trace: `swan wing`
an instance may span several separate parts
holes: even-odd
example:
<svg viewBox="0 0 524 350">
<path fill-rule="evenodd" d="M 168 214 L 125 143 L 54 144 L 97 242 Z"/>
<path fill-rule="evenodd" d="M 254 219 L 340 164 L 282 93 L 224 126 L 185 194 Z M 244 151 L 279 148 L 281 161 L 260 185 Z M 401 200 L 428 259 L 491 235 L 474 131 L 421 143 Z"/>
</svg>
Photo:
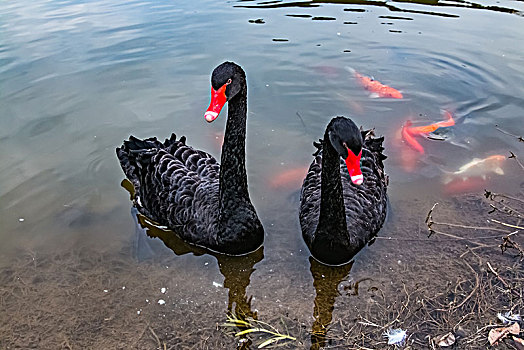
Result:
<svg viewBox="0 0 524 350">
<path fill-rule="evenodd" d="M 320 148 L 316 153 L 315 157 L 309 168 L 308 172 L 303 182 L 300 199 L 300 205 L 299 218 L 303 236 L 304 239 L 308 245 L 313 241 L 316 228 L 318 224 L 320 209 L 321 179 L 321 165 L 322 161 Z"/>
<path fill-rule="evenodd" d="M 220 167 L 215 158 L 206 152 L 195 149 L 185 144 L 185 136 L 178 139 L 173 135 L 163 143 L 154 138 L 143 140 L 132 137 L 121 147 L 117 149 L 117 154 L 126 175 L 134 185 L 137 197 L 137 206 L 140 212 L 153 220 L 174 230 L 184 238 L 198 244 L 207 244 L 209 240 L 213 240 L 213 232 L 215 232 L 218 219 L 218 183 Z"/>
</svg>

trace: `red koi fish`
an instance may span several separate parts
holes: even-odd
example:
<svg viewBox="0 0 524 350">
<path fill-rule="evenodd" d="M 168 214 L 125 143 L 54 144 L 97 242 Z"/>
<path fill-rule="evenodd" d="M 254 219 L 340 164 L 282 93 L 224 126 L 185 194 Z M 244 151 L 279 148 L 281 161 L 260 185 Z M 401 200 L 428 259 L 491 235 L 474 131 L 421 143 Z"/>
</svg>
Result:
<svg viewBox="0 0 524 350">
<path fill-rule="evenodd" d="M 401 92 L 389 86 L 385 85 L 378 81 L 366 76 L 362 75 L 353 69 L 348 67 L 347 69 L 354 74 L 355 77 L 364 88 L 374 94 L 378 97 L 385 98 L 391 98 L 402 99 L 403 97 Z"/>
<path fill-rule="evenodd" d="M 488 185 L 488 179 L 479 177 L 468 179 L 457 178 L 451 181 L 445 184 L 444 183 L 443 192 L 448 195 L 452 195 L 468 193 L 472 193 L 480 191 Z"/>
<path fill-rule="evenodd" d="M 297 167 L 299 168 L 294 168 L 287 170 L 272 177 L 269 183 L 270 188 L 275 189 L 285 189 L 300 188 L 302 182 L 309 169 L 308 167 Z"/>
<path fill-rule="evenodd" d="M 446 127 L 453 126 L 455 125 L 455 121 L 452 116 L 448 111 L 444 111 L 447 120 L 437 122 L 426 126 L 411 127 L 410 126 L 408 131 L 413 135 L 414 134 L 430 133 L 435 131 L 436 130 L 441 127 Z"/>
<path fill-rule="evenodd" d="M 424 154 L 424 148 L 420 144 L 414 137 L 416 135 L 427 134 L 433 132 L 441 127 L 447 127 L 455 125 L 455 121 L 452 116 L 448 111 L 444 111 L 447 120 L 441 121 L 429 125 L 423 126 L 413 127 L 411 121 L 407 120 L 405 124 L 403 125 L 401 133 L 403 140 L 420 153 Z"/>
<path fill-rule="evenodd" d="M 407 120 L 405 124 L 403 126 L 401 131 L 402 139 L 406 142 L 414 149 L 422 154 L 426 153 L 425 152 L 424 149 L 420 143 L 414 138 L 410 131 L 410 128 L 412 124 L 411 120 Z"/>
</svg>

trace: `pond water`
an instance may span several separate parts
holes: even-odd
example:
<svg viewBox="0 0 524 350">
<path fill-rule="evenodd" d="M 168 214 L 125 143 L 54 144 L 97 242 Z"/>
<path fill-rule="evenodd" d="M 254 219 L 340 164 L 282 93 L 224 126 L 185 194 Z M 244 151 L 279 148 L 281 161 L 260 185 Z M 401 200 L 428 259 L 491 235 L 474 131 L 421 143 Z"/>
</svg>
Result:
<svg viewBox="0 0 524 350">
<path fill-rule="evenodd" d="M 482 194 L 484 188 L 510 193 L 522 187 L 522 170 L 514 158 L 480 169 L 466 180 L 454 173 L 475 158 L 513 154 L 524 159 L 524 151 L 515 136 L 524 135 L 524 3 L 520 1 L 208 1 L 3 1 L 0 6 L 0 266 L 8 286 L 24 273 L 25 303 L 55 305 L 37 313 L 48 315 L 47 324 L 63 325 L 52 337 L 36 339 L 27 317 L 12 317 L 2 332 L 18 332 L 18 340 L 0 340 L 0 347 L 22 346 L 29 339 L 39 347 L 118 347 L 122 344 L 149 347 L 165 342 L 175 348 L 214 348 L 201 339 L 221 334 L 214 326 L 224 321 L 226 312 L 236 307 L 267 320 L 284 315 L 306 326 L 306 331 L 326 329 L 355 305 L 369 299 L 370 287 L 351 297 L 345 290 L 359 284 L 394 286 L 401 271 L 409 281 L 435 280 L 450 267 L 439 263 L 443 253 L 424 234 L 425 215 L 435 202 L 452 203 L 448 218 L 463 218 L 478 209 L 474 200 L 462 200 L 464 193 Z M 173 132 L 188 137 L 188 144 L 219 157 L 225 121 L 224 114 L 209 125 L 202 116 L 209 103 L 210 74 L 214 67 L 227 59 L 244 67 L 248 80 L 247 168 L 251 197 L 266 230 L 264 248 L 244 258 L 214 256 L 195 250 L 153 228 L 148 235 L 137 228 L 115 150 L 128 136 L 166 138 Z M 386 170 L 389 175 L 390 215 L 376 242 L 359 253 L 352 265 L 328 269 L 312 260 L 302 239 L 298 222 L 299 188 L 314 149 L 311 143 L 321 137 L 329 120 L 336 115 L 351 116 L 356 123 L 385 136 Z M 447 111 L 455 118 L 455 126 L 437 129 L 429 138 L 416 136 L 425 151 L 422 155 L 401 138 L 401 129 L 408 119 L 416 125 L 428 125 L 445 119 Z M 373 98 L 349 70 L 353 69 L 401 91 L 404 99 Z M 108 324 L 106 310 L 125 316 L 125 322 Z M 316 340 L 303 336 L 298 347 L 307 347 Z M 106 332 L 80 325 L 98 323 L 105 325 Z M 28 288 L 26 282 L 40 275 L 43 280 Z M 82 296 L 82 302 L 70 301 L 72 291 Z M 175 339 L 173 334 L 194 334 L 199 336 Z M 34 270 L 16 270 L 34 262 Z M 4 307 L 14 307 L 3 293 Z M 143 334 L 146 324 L 155 336 Z M 155 303 L 163 296 L 166 306 Z"/>
</svg>

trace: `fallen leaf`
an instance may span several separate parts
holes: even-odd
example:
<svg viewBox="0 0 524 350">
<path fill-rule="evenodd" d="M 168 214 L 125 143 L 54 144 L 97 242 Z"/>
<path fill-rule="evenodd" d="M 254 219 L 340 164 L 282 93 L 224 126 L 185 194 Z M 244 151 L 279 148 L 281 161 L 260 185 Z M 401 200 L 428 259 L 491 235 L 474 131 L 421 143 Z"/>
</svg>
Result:
<svg viewBox="0 0 524 350">
<path fill-rule="evenodd" d="M 520 327 L 518 323 L 513 323 L 513 324 L 507 327 L 502 327 L 491 329 L 488 336 L 488 340 L 490 343 L 490 345 L 497 344 L 499 340 L 503 339 L 504 338 L 509 334 L 511 334 L 518 335 L 520 331 Z"/>
<path fill-rule="evenodd" d="M 455 339 L 456 340 L 454 335 L 452 332 L 448 332 L 447 334 L 441 336 L 436 339 L 437 345 L 440 347 L 447 347 L 451 346 L 455 343 Z"/>
</svg>

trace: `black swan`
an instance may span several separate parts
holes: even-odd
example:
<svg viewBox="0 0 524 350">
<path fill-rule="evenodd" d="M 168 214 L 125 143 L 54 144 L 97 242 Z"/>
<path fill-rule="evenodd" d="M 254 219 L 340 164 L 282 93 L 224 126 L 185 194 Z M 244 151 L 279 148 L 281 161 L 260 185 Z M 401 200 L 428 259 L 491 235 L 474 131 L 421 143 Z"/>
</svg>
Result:
<svg viewBox="0 0 524 350">
<path fill-rule="evenodd" d="M 387 209 L 387 194 L 388 176 L 384 173 L 383 160 L 387 157 L 382 154 L 383 149 L 382 144 L 384 138 L 375 138 L 373 130 L 360 131 L 352 120 L 344 117 L 336 117 L 331 120 L 326 129 L 323 140 L 314 144 L 317 148 L 313 162 L 310 166 L 302 187 L 300 202 L 300 221 L 303 237 L 313 257 L 323 263 L 331 265 L 340 265 L 348 262 L 381 228 L 385 220 Z"/>
<path fill-rule="evenodd" d="M 263 244 L 264 230 L 249 197 L 245 164 L 245 144 L 247 109 L 247 87 L 245 74 L 241 67 L 231 62 L 225 62 L 214 69 L 211 78 L 211 103 L 204 117 L 209 123 L 216 119 L 225 103 L 228 102 L 228 115 L 221 156 L 221 165 L 209 154 L 186 145 L 186 139 L 183 135 L 178 141 L 174 134 L 163 143 L 154 138 L 141 140 L 132 136 L 116 151 L 122 168 L 126 176 L 134 186 L 136 195 L 135 204 L 141 214 L 177 232 L 185 241 L 217 252 L 234 255 L 242 255 L 254 251 Z"/>
</svg>

